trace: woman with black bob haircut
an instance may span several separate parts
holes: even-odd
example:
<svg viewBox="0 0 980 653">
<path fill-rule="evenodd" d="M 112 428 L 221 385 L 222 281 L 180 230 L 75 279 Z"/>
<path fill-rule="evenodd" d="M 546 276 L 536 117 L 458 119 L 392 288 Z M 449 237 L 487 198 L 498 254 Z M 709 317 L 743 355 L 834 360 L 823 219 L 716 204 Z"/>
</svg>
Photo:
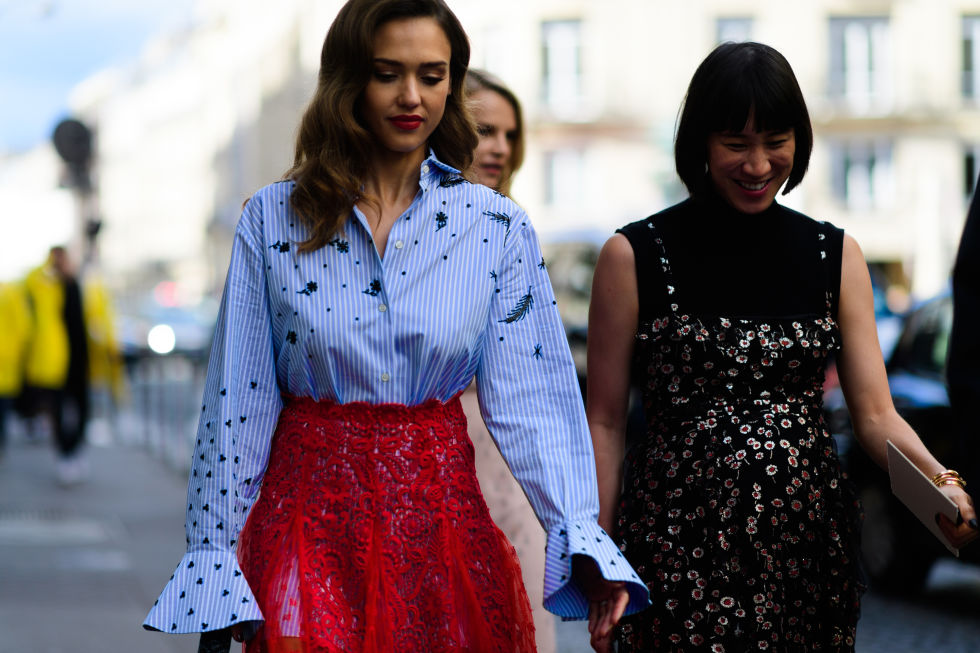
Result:
<svg viewBox="0 0 980 653">
<path fill-rule="evenodd" d="M 705 59 L 701 68 L 691 81 L 683 107 L 675 139 L 675 160 L 677 173 L 691 195 L 700 195 L 710 191 L 710 181 L 707 175 L 707 141 L 712 132 L 740 131 L 751 115 L 757 131 L 784 131 L 791 128 L 794 133 L 795 151 L 791 173 L 781 193 L 786 195 L 801 182 L 808 168 L 813 142 L 812 127 L 803 95 L 788 61 L 775 49 L 761 44 L 749 43 L 723 43 Z"/>
<path fill-rule="evenodd" d="M 229 632 L 246 641 L 246 653 L 534 651 L 534 625 L 515 550 L 491 520 L 477 480 L 460 395 L 476 376 L 482 417 L 548 533 L 544 607 L 567 618 L 591 618 L 593 631 L 605 636 L 623 613 L 647 606 L 647 590 L 599 525 L 594 459 L 572 359 L 533 227 L 524 211 L 502 194 L 463 178 L 478 138 L 467 108 L 464 81 L 470 52 L 466 34 L 443 0 L 351 0 L 342 7 L 325 38 L 317 89 L 300 125 L 293 165 L 282 180 L 259 189 L 245 204 L 235 237 L 208 368 L 189 481 L 186 520 L 187 552 L 144 623 L 146 628 L 173 633 L 202 632 L 202 649 L 227 644 Z"/>
<path fill-rule="evenodd" d="M 976 513 L 958 474 L 941 466 L 893 407 L 877 337 L 869 272 L 858 244 L 840 229 L 777 204 L 778 189 L 792 190 L 804 176 L 812 144 L 812 132 L 802 94 L 788 62 L 773 48 L 757 43 L 725 43 L 708 55 L 694 73 L 680 117 L 675 149 L 677 171 L 690 192 L 689 199 L 621 229 L 603 247 L 596 266 L 589 323 L 587 409 L 597 459 L 601 525 L 611 533 L 656 599 L 649 610 L 625 618 L 612 637 L 599 640 L 597 650 L 609 650 L 615 638 L 621 651 L 853 651 L 863 583 L 859 568 L 860 507 L 843 473 L 824 414 L 822 391 L 827 360 L 834 355 L 857 439 L 868 454 L 885 468 L 889 439 L 959 507 L 962 524 L 937 516 L 943 535 L 958 548 L 976 537 Z M 647 432 L 627 442 L 624 435 L 631 380 L 642 388 Z"/>
</svg>

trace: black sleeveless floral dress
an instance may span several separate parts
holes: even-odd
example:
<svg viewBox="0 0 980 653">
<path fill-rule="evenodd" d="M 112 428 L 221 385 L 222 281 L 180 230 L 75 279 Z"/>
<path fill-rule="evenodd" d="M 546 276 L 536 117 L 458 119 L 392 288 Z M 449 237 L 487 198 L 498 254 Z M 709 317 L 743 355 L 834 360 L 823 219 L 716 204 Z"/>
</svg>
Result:
<svg viewBox="0 0 980 653">
<path fill-rule="evenodd" d="M 840 346 L 840 333 L 831 311 L 831 290 L 826 291 L 826 312 L 815 315 L 775 318 L 694 315 L 685 311 L 685 285 L 672 274 L 669 254 L 652 220 L 647 223 L 659 254 L 670 309 L 668 315 L 640 324 L 636 345 L 648 426 L 644 441 L 629 444 L 616 534 L 624 554 L 650 588 L 653 607 L 623 620 L 617 634 L 620 651 L 703 651 L 737 653 L 748 651 L 853 651 L 862 585 L 857 558 L 860 509 L 843 476 L 822 407 L 822 387 L 827 360 Z M 823 232 L 812 245 L 826 261 Z"/>
</svg>

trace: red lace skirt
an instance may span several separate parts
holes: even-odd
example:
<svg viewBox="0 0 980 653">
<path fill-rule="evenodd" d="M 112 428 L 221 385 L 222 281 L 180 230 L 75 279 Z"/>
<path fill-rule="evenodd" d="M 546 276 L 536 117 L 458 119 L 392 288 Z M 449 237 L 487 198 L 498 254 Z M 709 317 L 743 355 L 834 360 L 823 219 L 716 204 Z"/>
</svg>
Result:
<svg viewBox="0 0 980 653">
<path fill-rule="evenodd" d="M 535 650 L 533 621 L 514 549 L 491 520 L 475 475 L 472 446 L 458 397 L 445 404 L 432 400 L 420 406 L 348 404 L 289 398 L 280 416 L 260 494 L 239 540 L 239 560 L 267 621 L 247 646 L 246 653 L 270 653 L 282 651 L 365 653 L 412 652 L 489 652 L 523 653 Z"/>
</svg>

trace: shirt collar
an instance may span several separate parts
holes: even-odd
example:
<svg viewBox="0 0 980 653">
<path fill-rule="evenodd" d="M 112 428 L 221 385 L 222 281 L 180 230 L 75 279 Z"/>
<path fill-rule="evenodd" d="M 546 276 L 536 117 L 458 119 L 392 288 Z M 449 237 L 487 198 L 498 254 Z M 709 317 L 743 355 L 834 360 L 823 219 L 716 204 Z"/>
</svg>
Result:
<svg viewBox="0 0 980 653">
<path fill-rule="evenodd" d="M 459 170 L 439 160 L 433 151 L 430 148 L 428 157 L 422 162 L 420 170 L 420 187 L 424 189 L 428 187 L 433 183 L 437 183 L 442 180 L 445 176 L 452 175 L 460 175 Z"/>
</svg>

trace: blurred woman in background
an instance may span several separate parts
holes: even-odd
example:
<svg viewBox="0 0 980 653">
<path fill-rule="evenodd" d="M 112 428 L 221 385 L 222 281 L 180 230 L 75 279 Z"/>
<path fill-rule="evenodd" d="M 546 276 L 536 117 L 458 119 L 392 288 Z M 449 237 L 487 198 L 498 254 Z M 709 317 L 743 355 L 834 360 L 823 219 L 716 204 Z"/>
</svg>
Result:
<svg viewBox="0 0 980 653">
<path fill-rule="evenodd" d="M 492 518 L 514 546 L 519 558 L 525 587 L 532 607 L 538 653 L 552 653 L 555 649 L 555 619 L 543 606 L 545 534 L 527 499 L 496 447 L 481 417 L 477 396 L 476 384 L 472 382 L 461 398 L 468 425 L 468 433 L 474 445 L 476 472 Z M 520 104 L 515 95 L 501 81 L 485 71 L 470 68 L 467 72 L 466 83 L 470 109 L 479 138 L 468 174 L 470 179 L 509 196 L 512 181 L 523 160 L 524 146 L 524 131 Z"/>
</svg>

